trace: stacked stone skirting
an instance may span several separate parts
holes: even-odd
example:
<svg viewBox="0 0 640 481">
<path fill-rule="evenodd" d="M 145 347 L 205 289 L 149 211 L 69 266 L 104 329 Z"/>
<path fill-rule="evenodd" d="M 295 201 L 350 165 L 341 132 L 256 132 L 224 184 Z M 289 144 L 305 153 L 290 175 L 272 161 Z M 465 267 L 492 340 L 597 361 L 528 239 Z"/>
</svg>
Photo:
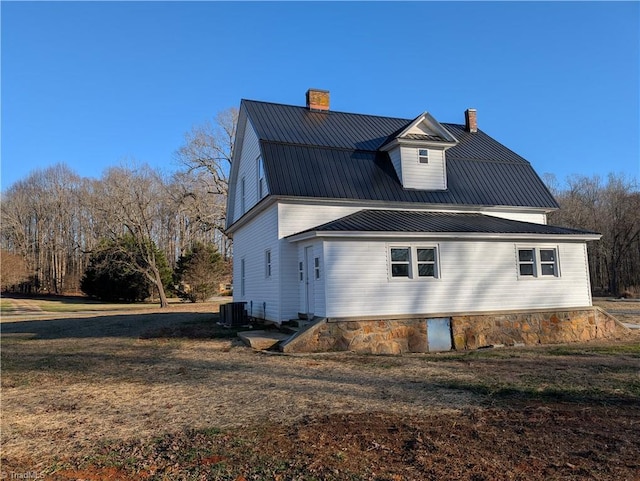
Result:
<svg viewBox="0 0 640 481">
<path fill-rule="evenodd" d="M 622 337 L 628 330 L 614 318 L 596 306 L 569 310 L 547 310 L 520 312 L 494 313 L 449 316 L 451 320 L 452 348 L 456 350 L 470 350 L 491 346 L 531 345 L 582 342 L 598 339 L 612 339 Z M 350 351 L 377 354 L 397 354 L 409 352 L 428 352 L 427 320 L 432 316 L 419 318 L 379 320 L 321 320 L 282 345 L 283 352 L 309 352 Z"/>
</svg>

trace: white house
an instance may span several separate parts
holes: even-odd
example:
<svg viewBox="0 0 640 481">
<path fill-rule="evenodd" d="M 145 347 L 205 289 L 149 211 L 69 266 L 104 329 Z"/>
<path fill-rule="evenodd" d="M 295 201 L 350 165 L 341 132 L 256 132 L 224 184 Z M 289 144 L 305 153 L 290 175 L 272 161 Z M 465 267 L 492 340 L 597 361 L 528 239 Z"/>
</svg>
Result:
<svg viewBox="0 0 640 481">
<path fill-rule="evenodd" d="M 440 123 L 426 111 L 413 120 L 330 111 L 328 91 L 308 90 L 306 107 L 242 100 L 229 185 L 227 229 L 234 241 L 234 300 L 246 302 L 251 316 L 279 323 L 300 317 L 328 322 L 446 318 L 457 315 L 581 308 L 591 306 L 586 241 L 599 239 L 596 233 L 547 225 L 546 216 L 559 206 L 528 162 L 477 128 L 476 110 L 467 110 L 465 124 Z"/>
</svg>

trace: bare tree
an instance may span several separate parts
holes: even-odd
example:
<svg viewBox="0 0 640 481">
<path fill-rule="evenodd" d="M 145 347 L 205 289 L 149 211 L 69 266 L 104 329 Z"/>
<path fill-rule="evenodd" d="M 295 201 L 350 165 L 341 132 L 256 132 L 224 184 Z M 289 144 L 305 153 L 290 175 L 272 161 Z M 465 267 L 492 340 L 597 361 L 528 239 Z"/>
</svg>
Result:
<svg viewBox="0 0 640 481">
<path fill-rule="evenodd" d="M 562 208 L 549 216 L 552 223 L 595 231 L 602 234 L 601 240 L 590 244 L 589 263 L 592 287 L 597 290 L 608 292 L 613 295 L 619 295 L 626 289 L 638 288 L 640 284 L 640 214 L 640 195 L 637 182 L 624 177 L 610 174 L 605 183 L 598 177 L 573 176 L 567 180 L 566 190 L 559 189 L 554 193 Z"/>
<path fill-rule="evenodd" d="M 116 239 L 126 234 L 130 235 L 140 256 L 130 256 L 131 267 L 145 275 L 157 290 L 161 307 L 167 307 L 168 303 L 163 284 L 156 251 L 154 243 L 161 229 L 163 208 L 167 203 L 166 190 L 162 177 L 147 165 L 137 167 L 117 167 L 106 170 L 100 181 L 95 182 L 92 197 L 94 216 L 109 232 L 111 238 Z"/>
<path fill-rule="evenodd" d="M 71 288 L 72 279 L 78 280 L 82 267 L 77 250 L 81 228 L 78 222 L 78 206 L 75 196 L 75 190 L 79 180 L 78 176 L 62 163 L 43 170 L 35 171 L 24 180 L 16 183 L 3 195 L 2 210 L 2 245 L 12 252 L 20 254 L 27 263 L 34 289 L 59 294 Z"/>
<path fill-rule="evenodd" d="M 207 122 L 194 128 L 185 135 L 185 143 L 176 153 L 177 159 L 184 168 L 183 172 L 177 174 L 176 181 L 182 183 L 182 189 L 176 192 L 191 220 L 197 220 L 203 229 L 216 231 L 217 244 L 221 253 L 227 258 L 230 252 L 230 244 L 225 232 L 225 208 L 228 191 L 228 181 L 238 117 L 238 109 L 230 108 L 219 113 L 214 122 Z"/>
<path fill-rule="evenodd" d="M 2 291 L 4 291 L 25 282 L 29 280 L 29 273 L 26 262 L 22 256 L 10 252 L 3 249 L 0 252 L 0 287 Z"/>
</svg>

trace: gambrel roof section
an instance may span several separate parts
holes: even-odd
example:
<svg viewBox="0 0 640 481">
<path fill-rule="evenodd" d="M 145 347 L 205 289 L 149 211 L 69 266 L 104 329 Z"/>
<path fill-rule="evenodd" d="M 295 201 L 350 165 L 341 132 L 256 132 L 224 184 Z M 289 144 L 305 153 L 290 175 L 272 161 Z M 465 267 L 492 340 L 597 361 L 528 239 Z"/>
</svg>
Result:
<svg viewBox="0 0 640 481">
<path fill-rule="evenodd" d="M 239 121 L 239 139 L 247 122 L 253 126 L 259 139 L 269 194 L 273 196 L 309 198 L 453 205 L 458 206 L 499 206 L 538 209 L 548 211 L 557 209 L 558 205 L 529 162 L 482 131 L 468 132 L 464 125 L 438 122 L 426 113 L 413 120 L 333 111 L 316 111 L 303 107 L 248 100 L 242 100 Z M 405 189 L 399 180 L 389 156 L 383 147 L 394 141 L 400 135 L 421 135 L 411 127 L 432 122 L 438 128 L 424 129 L 423 135 L 434 136 L 424 141 L 447 143 L 446 162 L 447 189 L 438 191 Z"/>
</svg>

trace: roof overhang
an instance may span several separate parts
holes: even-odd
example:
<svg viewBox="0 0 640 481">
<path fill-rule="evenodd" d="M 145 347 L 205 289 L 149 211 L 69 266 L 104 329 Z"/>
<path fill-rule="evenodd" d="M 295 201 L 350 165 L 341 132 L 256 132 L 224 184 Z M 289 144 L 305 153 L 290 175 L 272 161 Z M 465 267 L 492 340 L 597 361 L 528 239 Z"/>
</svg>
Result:
<svg viewBox="0 0 640 481">
<path fill-rule="evenodd" d="M 453 232 L 449 233 L 411 232 L 383 232 L 361 231 L 308 231 L 286 237 L 289 242 L 297 242 L 321 238 L 326 239 L 366 239 L 389 240 L 395 239 L 420 240 L 454 240 L 467 241 L 474 240 L 497 241 L 530 241 L 569 242 L 582 242 L 599 240 L 602 236 L 598 234 L 541 234 L 525 233 L 521 234 L 507 233 L 500 234 L 496 233 L 479 233 L 473 232 L 467 233 Z"/>
</svg>

